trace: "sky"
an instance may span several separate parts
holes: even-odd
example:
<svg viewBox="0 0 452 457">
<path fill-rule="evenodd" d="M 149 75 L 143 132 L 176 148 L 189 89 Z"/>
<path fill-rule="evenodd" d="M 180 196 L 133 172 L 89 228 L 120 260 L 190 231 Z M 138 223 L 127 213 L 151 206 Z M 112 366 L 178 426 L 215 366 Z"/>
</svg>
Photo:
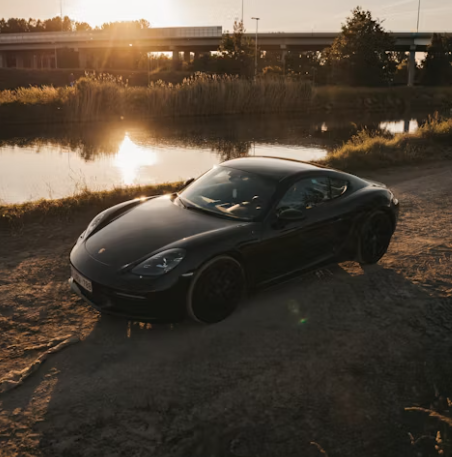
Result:
<svg viewBox="0 0 452 457">
<path fill-rule="evenodd" d="M 46 19 L 60 14 L 60 1 L 64 14 L 76 20 L 88 22 L 92 25 L 99 25 L 105 22 L 146 18 L 153 27 L 222 25 L 225 30 L 231 30 L 234 20 L 241 17 L 242 0 L 50 0 L 0 0 L 0 17 L 18 17 Z M 416 31 L 418 0 L 266 0 L 244 0 L 244 24 L 249 31 L 254 31 L 255 24 L 250 18 L 256 16 L 261 18 L 259 26 L 262 32 L 307 32 L 338 31 L 345 18 L 355 6 L 359 5 L 371 11 L 375 17 L 384 20 L 384 26 L 388 31 Z M 420 31 L 452 32 L 452 0 L 421 0 Z"/>
</svg>

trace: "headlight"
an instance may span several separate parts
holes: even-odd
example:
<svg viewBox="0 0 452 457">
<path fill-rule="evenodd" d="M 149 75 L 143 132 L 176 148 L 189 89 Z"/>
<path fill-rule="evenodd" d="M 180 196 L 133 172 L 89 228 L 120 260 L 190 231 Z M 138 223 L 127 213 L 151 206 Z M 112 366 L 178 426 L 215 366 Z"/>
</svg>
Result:
<svg viewBox="0 0 452 457">
<path fill-rule="evenodd" d="M 90 235 L 95 229 L 103 220 L 106 216 L 107 215 L 107 211 L 102 211 L 104 212 L 99 213 L 90 223 L 84 234 L 84 238 L 86 238 L 90 236 Z"/>
<path fill-rule="evenodd" d="M 132 273 L 144 276 L 160 276 L 166 274 L 177 266 L 184 258 L 186 254 L 186 251 L 182 249 L 169 249 L 153 256 L 138 265 L 132 269 Z"/>
</svg>

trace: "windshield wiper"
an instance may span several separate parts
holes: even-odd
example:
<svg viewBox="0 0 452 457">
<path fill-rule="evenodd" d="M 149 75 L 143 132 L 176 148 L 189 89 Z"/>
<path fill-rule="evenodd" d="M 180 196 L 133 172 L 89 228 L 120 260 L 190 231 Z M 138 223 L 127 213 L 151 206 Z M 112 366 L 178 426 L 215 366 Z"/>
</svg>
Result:
<svg viewBox="0 0 452 457">
<path fill-rule="evenodd" d="M 224 219 L 232 220 L 239 220 L 246 221 L 235 216 L 222 213 L 198 206 L 184 199 L 179 196 L 178 195 L 178 199 L 185 209 L 190 210 L 198 211 L 207 214 Z"/>
</svg>

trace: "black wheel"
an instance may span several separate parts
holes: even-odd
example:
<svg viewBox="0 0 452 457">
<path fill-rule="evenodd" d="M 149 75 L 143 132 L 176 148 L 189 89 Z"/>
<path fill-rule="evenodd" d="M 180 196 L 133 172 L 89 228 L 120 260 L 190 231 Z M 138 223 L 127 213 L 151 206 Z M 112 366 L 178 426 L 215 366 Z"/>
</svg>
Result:
<svg viewBox="0 0 452 457">
<path fill-rule="evenodd" d="M 393 227 L 389 216 L 382 211 L 377 211 L 371 215 L 364 223 L 361 229 L 358 241 L 357 255 L 357 259 L 360 264 L 375 264 L 384 256 L 389 246 L 393 232 Z"/>
<path fill-rule="evenodd" d="M 230 315 L 236 308 L 242 299 L 244 295 L 246 285 L 244 272 L 240 263 L 231 257 L 227 256 L 220 256 L 208 262 L 202 267 L 198 271 L 194 277 L 189 289 L 187 302 L 189 316 L 200 323 L 214 323 L 222 321 Z"/>
</svg>

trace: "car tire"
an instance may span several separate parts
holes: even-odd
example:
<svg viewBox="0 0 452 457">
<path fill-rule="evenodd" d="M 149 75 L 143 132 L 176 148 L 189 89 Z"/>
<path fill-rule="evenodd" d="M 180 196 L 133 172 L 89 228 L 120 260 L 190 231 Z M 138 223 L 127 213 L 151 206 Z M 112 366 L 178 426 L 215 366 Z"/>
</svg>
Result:
<svg viewBox="0 0 452 457">
<path fill-rule="evenodd" d="M 357 251 L 357 261 L 363 265 L 376 264 L 386 253 L 390 243 L 393 233 L 393 225 L 389 215 L 382 211 L 376 211 L 369 216 L 362 225 L 359 233 Z"/>
<path fill-rule="evenodd" d="M 209 324 L 220 322 L 228 317 L 237 307 L 244 297 L 246 289 L 246 285 L 245 274 L 242 265 L 237 260 L 229 256 L 219 256 L 205 263 L 195 274 L 189 288 L 187 300 L 187 307 L 188 315 L 194 320 L 200 323 Z"/>
</svg>

